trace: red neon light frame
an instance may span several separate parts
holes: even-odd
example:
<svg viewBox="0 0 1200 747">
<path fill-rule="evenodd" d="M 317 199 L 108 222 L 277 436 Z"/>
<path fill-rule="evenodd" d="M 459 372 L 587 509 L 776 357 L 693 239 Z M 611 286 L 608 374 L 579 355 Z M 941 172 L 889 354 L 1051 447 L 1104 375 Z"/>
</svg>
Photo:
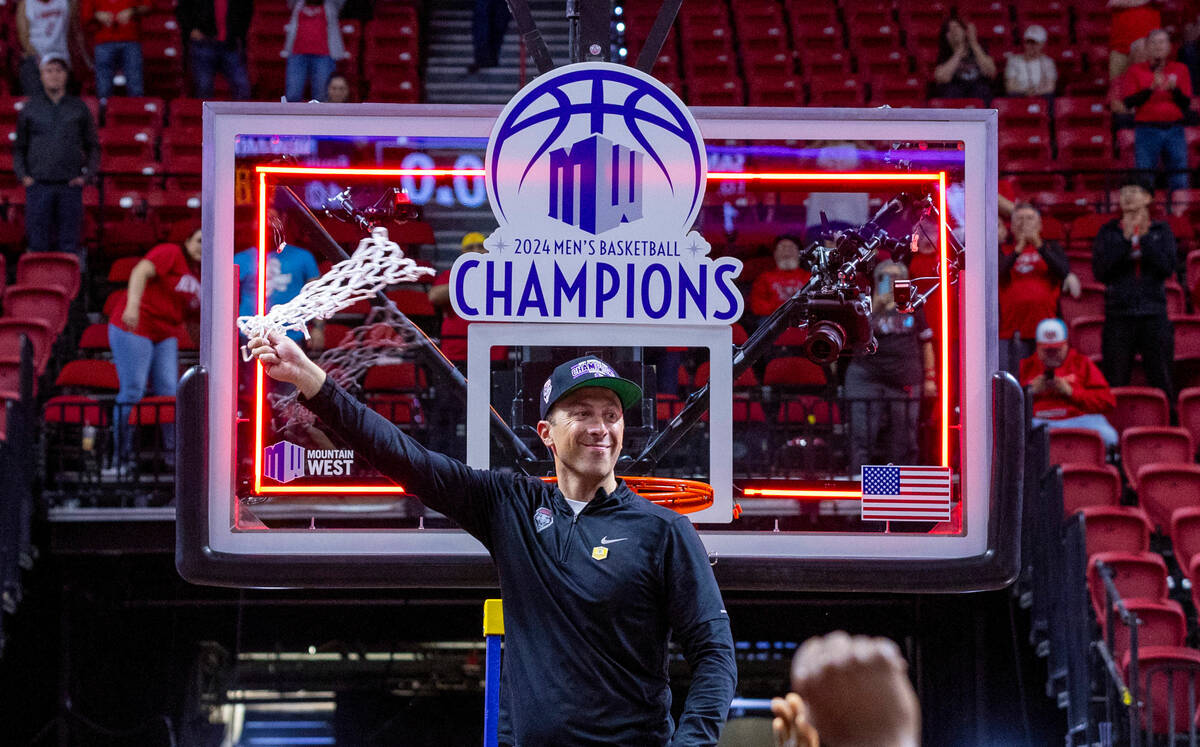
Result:
<svg viewBox="0 0 1200 747">
<path fill-rule="evenodd" d="M 933 174 L 909 174 L 861 172 L 846 173 L 842 172 L 710 172 L 707 178 L 720 181 L 752 181 L 823 182 L 842 181 L 936 183 L 938 187 L 939 211 L 939 291 L 942 308 L 940 338 L 940 466 L 949 466 L 949 392 L 950 376 L 948 334 L 949 299 L 946 246 L 947 225 L 946 218 L 946 171 Z M 254 168 L 259 177 L 259 209 L 257 314 L 265 314 L 265 273 L 260 270 L 266 265 L 267 175 L 294 176 L 385 177 L 392 176 L 485 176 L 484 169 L 419 169 L 281 166 L 261 165 Z M 255 362 L 255 444 L 253 494 L 403 494 L 403 486 L 362 485 L 306 486 L 267 485 L 262 484 L 264 372 L 261 362 Z M 844 500 L 861 499 L 861 491 L 839 490 L 748 488 L 744 493 L 749 497 L 790 497 L 803 500 Z"/>
</svg>

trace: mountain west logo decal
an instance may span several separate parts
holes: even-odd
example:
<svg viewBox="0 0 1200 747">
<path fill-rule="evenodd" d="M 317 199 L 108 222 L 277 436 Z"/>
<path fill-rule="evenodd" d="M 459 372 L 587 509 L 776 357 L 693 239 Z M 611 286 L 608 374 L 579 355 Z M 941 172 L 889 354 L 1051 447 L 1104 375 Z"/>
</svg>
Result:
<svg viewBox="0 0 1200 747">
<path fill-rule="evenodd" d="M 263 475 L 283 484 L 304 476 L 350 476 L 354 459 L 354 450 L 310 450 L 287 441 L 281 441 L 264 448 Z"/>
<path fill-rule="evenodd" d="M 669 88 L 633 67 L 591 61 L 562 67 L 538 77 L 510 100 L 493 127 L 485 160 L 487 194 L 499 227 L 484 243 L 487 253 L 462 255 L 451 272 L 451 301 L 457 313 L 466 320 L 726 324 L 741 316 L 743 301 L 734 283 L 742 264 L 734 258 L 709 258 L 710 244 L 693 227 L 703 203 L 708 174 L 704 141 L 688 109 Z"/>
</svg>

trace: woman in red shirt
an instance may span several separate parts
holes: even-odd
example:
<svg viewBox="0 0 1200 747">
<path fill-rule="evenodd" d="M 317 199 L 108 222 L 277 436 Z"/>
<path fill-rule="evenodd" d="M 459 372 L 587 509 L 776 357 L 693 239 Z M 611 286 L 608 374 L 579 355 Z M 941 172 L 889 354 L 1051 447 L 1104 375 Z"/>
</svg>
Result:
<svg viewBox="0 0 1200 747">
<path fill-rule="evenodd" d="M 285 75 L 286 97 L 289 102 L 304 101 L 305 85 L 309 86 L 311 99 L 325 101 L 329 81 L 334 72 L 337 62 L 347 56 L 339 23 L 339 14 L 346 0 L 287 0 L 292 15 L 285 29 L 286 35 L 283 56 L 287 58 Z"/>
<path fill-rule="evenodd" d="M 1027 203 L 1015 206 L 1012 216 L 1012 243 L 1005 243 L 1000 250 L 999 277 L 1000 339 L 1006 341 L 1019 333 L 1023 344 L 1020 359 L 1033 353 L 1033 342 L 1038 324 L 1044 319 L 1056 317 L 1061 287 L 1070 274 L 1068 260 L 1062 248 L 1056 242 L 1043 240 L 1041 236 L 1041 218 L 1037 208 Z"/>
<path fill-rule="evenodd" d="M 116 462 L 118 473 L 131 468 L 135 457 L 132 441 L 133 426 L 128 423 L 131 409 L 146 393 L 148 383 L 154 395 L 174 397 L 179 377 L 177 355 L 179 337 L 189 334 L 184 323 L 199 316 L 201 231 L 193 225 L 176 225 L 170 238 L 183 243 L 165 243 L 155 246 L 133 269 L 129 280 L 124 304 L 115 304 L 109 323 L 109 338 L 119 381 L 115 412 Z M 174 454 L 174 426 L 163 424 L 164 457 L 172 465 Z"/>
</svg>

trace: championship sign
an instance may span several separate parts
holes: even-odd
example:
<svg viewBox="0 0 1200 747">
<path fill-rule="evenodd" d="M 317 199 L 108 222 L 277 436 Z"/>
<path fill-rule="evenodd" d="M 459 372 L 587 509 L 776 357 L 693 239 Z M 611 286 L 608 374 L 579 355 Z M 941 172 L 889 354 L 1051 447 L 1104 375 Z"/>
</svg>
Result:
<svg viewBox="0 0 1200 747">
<path fill-rule="evenodd" d="M 451 301 L 456 312 L 465 320 L 693 324 L 727 325 L 741 317 L 744 303 L 734 282 L 743 267 L 737 258 L 709 258 L 710 246 L 694 227 L 706 188 L 707 160 L 702 134 L 688 109 L 667 86 L 631 67 L 594 62 L 567 66 L 537 78 L 510 101 L 496 121 L 486 150 L 486 189 L 498 227 L 483 243 L 488 253 L 462 255 L 451 269 Z"/>
</svg>

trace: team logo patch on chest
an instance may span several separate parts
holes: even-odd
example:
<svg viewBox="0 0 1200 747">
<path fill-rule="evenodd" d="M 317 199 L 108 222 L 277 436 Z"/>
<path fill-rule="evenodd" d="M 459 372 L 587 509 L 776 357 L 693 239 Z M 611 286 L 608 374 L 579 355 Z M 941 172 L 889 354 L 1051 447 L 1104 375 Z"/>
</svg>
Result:
<svg viewBox="0 0 1200 747">
<path fill-rule="evenodd" d="M 536 530 L 539 533 L 553 524 L 554 518 L 550 509 L 543 507 L 535 511 L 533 517 Z"/>
<path fill-rule="evenodd" d="M 596 560 L 603 560 L 607 557 L 609 550 L 607 547 L 597 546 L 592 548 L 592 558 Z"/>
</svg>

